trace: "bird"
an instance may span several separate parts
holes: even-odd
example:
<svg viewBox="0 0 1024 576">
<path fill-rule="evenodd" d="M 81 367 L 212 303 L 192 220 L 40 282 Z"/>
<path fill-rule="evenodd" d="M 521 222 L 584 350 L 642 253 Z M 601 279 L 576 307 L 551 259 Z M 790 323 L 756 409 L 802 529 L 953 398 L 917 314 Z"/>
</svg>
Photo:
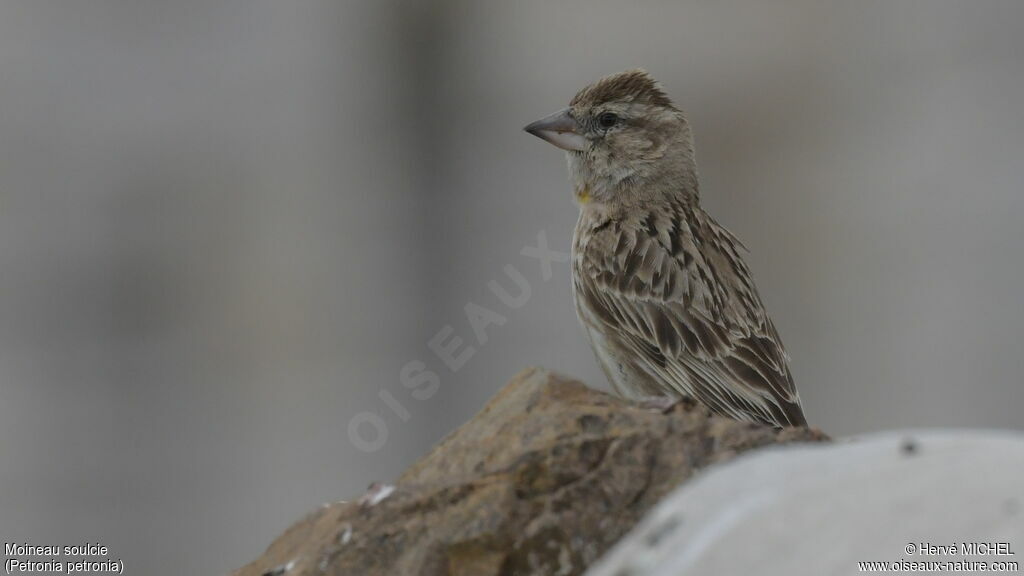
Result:
<svg viewBox="0 0 1024 576">
<path fill-rule="evenodd" d="M 806 426 L 807 422 L 789 366 L 789 359 L 775 326 L 766 312 L 743 256 L 747 250 L 740 240 L 702 209 L 693 137 L 687 118 L 653 77 L 641 68 L 603 77 L 576 93 L 568 107 L 527 125 L 524 130 L 566 151 L 570 180 L 580 210 L 572 241 L 572 290 L 578 318 L 612 389 L 619 396 L 639 402 L 664 400 L 666 408 L 684 399 L 699 402 L 718 415 L 777 427 Z"/>
</svg>

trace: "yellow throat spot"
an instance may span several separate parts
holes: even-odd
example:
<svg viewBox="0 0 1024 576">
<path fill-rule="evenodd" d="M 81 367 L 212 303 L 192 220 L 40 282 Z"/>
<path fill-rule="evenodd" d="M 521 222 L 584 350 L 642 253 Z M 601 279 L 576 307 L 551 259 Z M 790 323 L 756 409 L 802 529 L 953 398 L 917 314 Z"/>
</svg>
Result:
<svg viewBox="0 0 1024 576">
<path fill-rule="evenodd" d="M 576 195 L 578 202 L 585 204 L 591 201 L 590 189 L 589 186 L 585 185 L 584 186 L 576 190 Z"/>
</svg>

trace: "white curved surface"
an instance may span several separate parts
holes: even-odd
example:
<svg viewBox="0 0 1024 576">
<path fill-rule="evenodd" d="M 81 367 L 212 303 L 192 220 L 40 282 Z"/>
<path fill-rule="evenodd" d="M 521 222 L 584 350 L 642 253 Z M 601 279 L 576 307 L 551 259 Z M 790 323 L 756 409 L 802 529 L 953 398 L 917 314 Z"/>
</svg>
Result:
<svg viewBox="0 0 1024 576">
<path fill-rule="evenodd" d="M 858 561 L 951 561 L 1024 562 L 1024 434 L 999 431 L 928 431 L 893 432 L 823 445 L 787 446 L 765 450 L 710 469 L 668 496 L 634 530 L 587 572 L 587 576 L 679 576 L 748 574 L 769 575 L 840 575 L 860 573 Z M 964 542 L 1005 543 L 1014 555 L 965 556 L 940 552 L 907 554 L 907 546 L 936 545 L 960 547 Z"/>
</svg>

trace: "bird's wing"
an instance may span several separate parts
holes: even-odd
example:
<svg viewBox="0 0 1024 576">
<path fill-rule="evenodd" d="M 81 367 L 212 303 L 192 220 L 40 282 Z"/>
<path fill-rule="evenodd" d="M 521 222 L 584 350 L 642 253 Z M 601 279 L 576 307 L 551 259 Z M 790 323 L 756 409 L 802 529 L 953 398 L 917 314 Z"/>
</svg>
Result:
<svg viewBox="0 0 1024 576">
<path fill-rule="evenodd" d="M 772 322 L 765 313 L 746 266 L 739 254 L 740 242 L 699 209 L 675 208 L 653 211 L 633 220 L 610 221 L 593 231 L 578 264 L 577 295 L 609 333 L 632 351 L 655 380 L 681 394 L 697 398 L 715 411 L 742 420 L 756 420 L 780 426 L 807 424 L 787 364 L 788 359 Z"/>
</svg>

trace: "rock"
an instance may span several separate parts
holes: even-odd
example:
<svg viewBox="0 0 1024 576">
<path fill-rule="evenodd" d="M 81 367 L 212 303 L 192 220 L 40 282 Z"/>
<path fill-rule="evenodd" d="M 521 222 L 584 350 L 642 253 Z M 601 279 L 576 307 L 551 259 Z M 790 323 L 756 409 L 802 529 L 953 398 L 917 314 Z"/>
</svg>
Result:
<svg viewBox="0 0 1024 576">
<path fill-rule="evenodd" d="M 1007 432 L 930 431 L 885 433 L 852 442 L 761 451 L 713 469 L 672 493 L 603 559 L 588 572 L 586 576 L 696 576 L 734 574 L 782 575 L 805 574 L 854 574 L 862 571 L 859 562 L 1018 562 L 1024 547 L 1024 434 Z M 890 564 L 888 571 L 901 573 L 931 571 L 964 573 L 996 570 L 967 565 L 940 570 Z M 985 543 L 984 554 L 964 554 L 964 544 Z M 999 544 L 1018 556 L 1002 555 Z"/>
<path fill-rule="evenodd" d="M 280 536 L 259 559 L 234 573 L 238 576 L 354 575 L 495 576 L 580 575 L 666 494 L 706 465 L 731 459 L 743 451 L 774 444 L 825 440 L 820 432 L 804 429 L 779 430 L 713 416 L 700 406 L 680 404 L 667 414 L 637 406 L 540 369 L 530 369 L 517 376 L 477 416 L 449 436 L 399 478 L 395 486 L 375 485 L 359 501 L 327 505 L 309 515 Z"/>
</svg>

